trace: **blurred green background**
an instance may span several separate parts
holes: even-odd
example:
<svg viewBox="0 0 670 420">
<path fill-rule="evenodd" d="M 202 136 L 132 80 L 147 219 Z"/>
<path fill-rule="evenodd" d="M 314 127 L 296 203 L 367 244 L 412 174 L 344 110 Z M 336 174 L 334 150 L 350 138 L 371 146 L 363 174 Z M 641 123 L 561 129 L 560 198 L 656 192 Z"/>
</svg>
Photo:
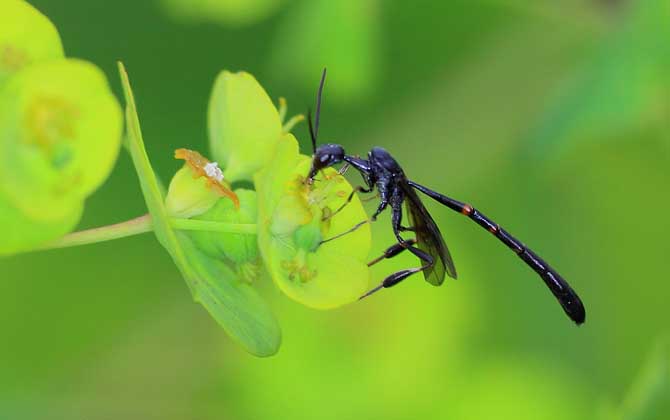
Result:
<svg viewBox="0 0 670 420">
<path fill-rule="evenodd" d="M 667 270 L 670 199 L 670 5 L 666 0 L 620 1 L 421 0 L 414 2 L 383 0 L 144 0 L 33 0 L 34 5 L 57 24 L 68 56 L 86 58 L 104 69 L 121 98 L 115 61 L 122 58 L 131 74 L 150 158 L 165 180 L 180 166 L 171 156 L 178 146 L 206 151 L 206 104 L 215 75 L 223 68 L 253 72 L 272 97 L 287 96 L 290 115 L 311 107 L 322 66 L 329 67 L 320 134 L 323 141 L 340 141 L 351 154 L 364 154 L 374 145 L 384 146 L 396 156 L 412 179 L 478 207 L 552 263 L 579 292 L 587 308 L 587 323 L 578 329 L 567 318 L 539 278 L 502 245 L 465 218 L 427 202 L 449 244 L 460 276 L 435 289 L 417 277 L 361 303 L 328 312 L 313 311 L 294 303 L 267 284 L 261 286 L 281 322 L 285 338 L 278 356 L 257 360 L 232 343 L 191 295 L 168 255 L 150 234 L 86 247 L 22 255 L 0 260 L 0 419 L 339 419 L 343 418 L 516 419 L 670 418 L 668 331 L 670 287 Z M 88 202 L 80 229 L 122 221 L 146 212 L 130 159 L 123 153 L 109 181 Z M 374 226 L 375 254 L 393 242 L 387 215 Z M 409 256 L 374 266 L 375 282 L 394 270 L 416 264 Z M 295 130 L 305 152 L 310 152 L 304 124 Z"/>
</svg>

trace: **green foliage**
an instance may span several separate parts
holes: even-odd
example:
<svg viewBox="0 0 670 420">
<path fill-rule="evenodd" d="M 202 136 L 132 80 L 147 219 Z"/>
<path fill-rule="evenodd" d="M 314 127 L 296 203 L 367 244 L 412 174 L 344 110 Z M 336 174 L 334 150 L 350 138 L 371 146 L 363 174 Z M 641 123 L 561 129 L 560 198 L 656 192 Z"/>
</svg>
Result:
<svg viewBox="0 0 670 420">
<path fill-rule="evenodd" d="M 369 275 L 366 260 L 370 247 L 370 231 L 368 225 L 341 240 L 321 247 L 321 241 L 328 234 L 343 231 L 367 217 L 357 196 L 339 213 L 331 218 L 325 217 L 344 204 L 353 187 L 333 170 L 326 171 L 327 178 L 320 178 L 312 185 L 305 184 L 304 178 L 309 169 L 309 157 L 298 154 L 298 143 L 282 124 L 287 109 L 282 101 L 281 113 L 276 109 L 263 89 L 250 74 L 223 71 L 217 78 L 211 96 L 209 108 L 210 145 L 215 158 L 221 166 L 224 182 L 249 179 L 252 174 L 258 191 L 236 190 L 239 205 L 233 200 L 222 198 L 212 205 L 208 185 L 212 180 L 203 183 L 179 171 L 171 183 L 170 194 L 186 197 L 197 206 L 180 206 L 192 210 L 191 219 L 234 226 L 258 224 L 258 236 L 237 232 L 195 231 L 188 234 L 197 248 L 211 258 L 225 263 L 237 272 L 236 281 L 253 282 L 258 276 L 258 250 L 259 246 L 265 266 L 280 289 L 290 297 L 310 307 L 326 309 L 352 302 L 366 291 Z M 343 264 L 349 267 L 350 275 L 343 282 L 338 271 Z M 177 184 L 183 185 L 181 194 L 177 194 Z"/>
<path fill-rule="evenodd" d="M 2 111 L 0 123 L 2 143 L 2 174 L 0 178 L 5 192 L 23 212 L 37 219 L 62 216 L 81 204 L 83 199 L 100 186 L 113 167 L 120 147 L 121 129 L 121 117 L 119 105 L 109 89 L 105 77 L 101 71 L 90 63 L 71 59 L 62 59 L 35 65 L 27 68 L 10 80 L 4 90 L 0 107 Z"/>
<path fill-rule="evenodd" d="M 561 90 L 559 95 L 533 133 L 536 153 L 548 157 L 556 156 L 584 140 L 591 141 L 614 138 L 616 134 L 627 133 L 635 134 L 650 127 L 667 124 L 667 116 L 670 111 L 667 98 L 670 93 L 670 40 L 670 4 L 664 0 L 642 0 L 631 4 L 631 13 L 621 27 L 615 28 L 594 52 L 593 57 Z"/>
<path fill-rule="evenodd" d="M 194 299 L 202 304 L 227 333 L 251 353 L 258 356 L 270 356 L 278 350 L 281 340 L 281 333 L 276 320 L 267 306 L 249 284 L 238 280 L 233 272 L 221 261 L 212 258 L 199 251 L 183 233 L 175 232 L 171 226 L 168 212 L 164 205 L 164 197 L 145 150 L 132 91 L 123 65 L 118 63 L 126 100 L 126 117 L 129 143 L 128 148 L 136 168 L 147 206 L 154 221 L 154 231 L 158 240 L 171 256 L 191 289 Z"/>
<path fill-rule="evenodd" d="M 34 63 L 63 57 L 63 49 L 59 35 L 55 27 L 47 17 L 43 15 L 32 6 L 23 0 L 0 0 L 0 7 L 0 63 L 0 87 L 14 74 L 20 70 Z"/>
<path fill-rule="evenodd" d="M 285 132 L 301 118 L 294 118 L 282 126 L 286 108 L 283 100 L 281 115 L 252 75 L 222 73 L 215 86 L 210 108 L 211 143 L 224 168 L 193 151 L 179 148 L 174 156 L 187 162 L 172 179 L 166 196 L 146 154 L 132 91 L 123 64 L 118 63 L 126 101 L 127 147 L 136 169 L 150 217 L 123 224 L 80 232 L 77 239 L 58 243 L 81 244 L 123 236 L 117 232 L 144 232 L 147 228 L 135 224 L 149 222 L 159 242 L 168 251 L 189 286 L 195 300 L 201 303 L 222 327 L 251 354 L 267 357 L 277 352 L 282 338 L 278 323 L 253 286 L 261 269 L 257 238 L 257 223 L 262 213 L 262 231 L 270 226 L 272 239 L 263 242 L 265 261 L 280 288 L 297 300 L 313 307 L 329 308 L 355 300 L 367 287 L 368 271 L 364 261 L 370 245 L 368 226 L 323 251 L 320 240 L 332 229 L 341 230 L 365 215 L 358 197 L 335 217 L 323 217 L 342 204 L 353 188 L 332 170 L 313 187 L 303 182 L 309 166 L 309 157 L 298 155 L 296 139 Z M 120 135 L 119 108 L 98 68 L 82 61 L 63 59 L 32 65 L 13 75 L 0 96 L 0 209 L 4 222 L 13 223 L 9 233 L 3 236 L 0 251 L 7 252 L 28 249 L 47 239 L 61 236 L 76 224 L 83 208 L 83 200 L 105 179 L 117 157 Z M 256 191 L 242 189 L 232 192 L 228 180 L 247 179 L 260 169 L 266 174 L 257 179 L 265 197 L 259 213 Z M 337 278 L 341 263 L 349 265 L 355 281 L 340 282 Z M 272 155 L 278 142 L 290 146 L 285 159 Z M 288 284 L 297 272 L 305 285 Z M 83 140 L 96 136 L 95 147 Z M 295 219 L 292 209 L 305 217 Z M 275 210 L 276 199 L 286 194 Z M 275 173 L 276 165 L 288 170 Z"/>
<path fill-rule="evenodd" d="M 352 186 L 332 169 L 318 176 L 313 184 L 307 184 L 304 179 L 309 170 L 310 158 L 299 154 L 297 142 L 292 135 L 286 135 L 278 145 L 275 160 L 255 177 L 259 206 L 259 246 L 267 267 L 278 287 L 290 297 L 301 303 L 314 308 L 325 309 L 340 306 L 354 301 L 363 294 L 368 286 L 369 273 L 366 261 L 371 246 L 369 225 L 365 225 L 358 230 L 330 243 L 319 245 L 321 240 L 348 230 L 356 223 L 368 218 L 357 195 L 341 212 L 331 217 L 330 215 L 343 205 L 352 190 Z M 346 267 L 347 275 L 342 277 L 341 268 Z"/>
<path fill-rule="evenodd" d="M 306 19 L 333 29 L 329 16 L 301 12 L 320 9 L 308 0 L 287 1 L 277 15 L 249 28 L 222 27 L 209 21 L 172 21 L 158 14 L 157 3 L 123 0 L 111 2 L 28 0 L 37 7 L 53 11 L 69 50 L 95 57 L 95 63 L 110 63 L 121 54 L 132 61 L 145 128 L 152 165 L 166 180 L 182 165 L 170 161 L 169 150 L 183 145 L 204 148 L 203 97 L 220 68 L 248 68 L 303 110 L 311 104 L 322 66 L 329 68 L 322 119 L 321 139 L 343 143 L 349 153 L 363 153 L 376 144 L 398 156 L 409 177 L 446 194 L 470 202 L 537 251 L 572 283 L 588 305 L 590 321 L 578 329 L 568 323 L 543 285 L 512 254 L 471 222 L 426 200 L 457 261 L 461 280 L 433 289 L 418 276 L 366 300 L 332 311 L 314 311 L 285 298 L 265 275 L 253 283 L 280 319 L 284 344 L 277 356 L 257 360 L 231 343 L 184 294 L 175 268 L 152 236 L 120 240 L 81 249 L 28 254 L 0 259 L 0 396 L 0 419 L 138 417 L 218 419 L 224 416 L 242 419 L 426 418 L 598 419 L 596 410 L 604 400 L 614 400 L 616 415 L 626 397 L 655 337 L 666 329 L 670 288 L 666 267 L 670 209 L 667 128 L 649 120 L 634 121 L 626 131 L 595 133 L 583 125 L 556 143 L 535 144 L 534 153 L 556 152 L 556 162 L 536 161 L 532 171 L 524 158 L 530 147 L 519 134 L 536 125 L 556 89 L 572 89 L 564 76 L 578 77 L 602 48 L 587 50 L 603 40 L 603 22 L 611 23 L 611 35 L 622 33 L 640 1 L 524 0 L 377 2 L 376 43 L 371 52 L 385 71 L 375 75 L 374 102 L 362 108 L 351 101 L 363 93 L 340 98 L 340 67 L 349 64 L 348 43 L 353 51 L 366 42 L 365 28 L 357 28 L 351 37 L 320 31 L 319 38 L 303 28 Z M 85 226 L 103 225 L 145 210 L 134 171 L 122 170 L 86 203 Z M 412 255 L 401 255 L 371 268 L 373 284 L 392 272 L 418 264 Z M 372 226 L 374 257 L 395 240 L 384 216 Z M 221 222 L 181 219 L 171 220 L 177 235 L 191 235 L 183 226 L 230 229 Z M 662 393 L 652 392 L 660 398 L 645 408 L 643 418 L 670 418 Z M 295 240 L 308 249 L 321 233 L 309 226 L 296 228 Z M 625 68 L 630 55 L 623 55 L 600 69 Z M 224 262 L 219 279 L 238 278 L 234 268 Z M 322 46 L 328 63 L 304 53 Z M 305 154 L 309 154 L 305 128 L 297 136 Z M 578 107 L 589 98 L 589 89 L 570 106 Z M 15 231 L 4 229 L 5 213 L 0 211 L 3 238 Z M 661 79 L 659 108 L 667 103 Z M 287 32 L 300 34 L 299 39 L 279 38 Z M 635 36 L 652 33 L 640 26 Z M 290 66 L 300 73 L 283 73 Z M 351 170 L 346 177 L 360 181 Z"/>
<path fill-rule="evenodd" d="M 84 200 L 103 183 L 114 165 L 120 146 L 122 118 L 119 105 L 110 90 L 105 76 L 97 67 L 84 61 L 64 58 L 58 33 L 49 20 L 24 1 L 3 1 L 0 19 L 0 217 L 2 230 L 9 232 L 0 237 L 0 255 L 27 250 L 39 244 L 63 235 L 75 227 L 83 211 Z"/>
</svg>

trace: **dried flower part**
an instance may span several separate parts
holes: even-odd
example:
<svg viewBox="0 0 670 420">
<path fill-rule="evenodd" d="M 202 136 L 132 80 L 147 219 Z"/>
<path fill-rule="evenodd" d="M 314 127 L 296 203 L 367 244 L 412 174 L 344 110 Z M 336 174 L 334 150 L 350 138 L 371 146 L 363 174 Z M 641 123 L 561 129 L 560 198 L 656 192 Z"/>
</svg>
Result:
<svg viewBox="0 0 670 420">
<path fill-rule="evenodd" d="M 219 194 L 232 200 L 236 209 L 239 209 L 240 204 L 237 196 L 224 180 L 223 173 L 216 162 L 211 162 L 199 153 L 185 148 L 180 148 L 175 151 L 175 159 L 184 159 L 193 172 L 193 178 L 198 178 L 202 177 L 206 178 L 206 185 Z"/>
</svg>

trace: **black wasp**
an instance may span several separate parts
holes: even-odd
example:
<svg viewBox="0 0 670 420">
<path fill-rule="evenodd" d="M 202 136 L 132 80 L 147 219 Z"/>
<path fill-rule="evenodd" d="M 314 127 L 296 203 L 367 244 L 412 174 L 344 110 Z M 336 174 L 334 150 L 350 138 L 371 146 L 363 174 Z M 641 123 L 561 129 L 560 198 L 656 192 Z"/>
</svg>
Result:
<svg viewBox="0 0 670 420">
<path fill-rule="evenodd" d="M 563 308 L 566 314 L 578 325 L 585 321 L 585 309 L 579 297 L 564 279 L 540 257 L 494 222 L 470 205 L 450 198 L 408 179 L 397 161 L 382 147 L 374 147 L 368 154 L 367 159 L 346 155 L 342 146 L 337 144 L 326 144 L 316 147 L 322 94 L 326 73 L 324 69 L 318 91 L 314 124 L 310 114 L 308 120 L 314 154 L 308 179 L 311 183 L 318 171 L 344 161 L 343 169 L 353 167 L 361 174 L 365 182 L 365 186 L 356 187 L 345 203 L 336 213 L 349 203 L 356 192 L 370 193 L 377 189 L 381 201 L 370 219 L 359 223 L 347 231 L 322 242 L 327 242 L 354 231 L 366 223 L 374 221 L 389 205 L 392 213 L 392 227 L 398 242 L 387 249 L 384 254 L 367 264 L 370 266 L 384 259 L 393 257 L 404 251 L 409 251 L 421 260 L 422 266 L 402 270 L 389 275 L 382 283 L 361 297 L 366 297 L 382 288 L 392 287 L 415 273 L 423 272 L 426 281 L 437 286 L 442 284 L 446 274 L 455 279 L 457 275 L 453 261 L 438 227 L 418 196 L 417 190 L 447 207 L 468 217 L 487 230 L 512 250 L 541 277 Z M 403 202 L 409 215 L 410 226 L 402 226 Z M 413 232 L 414 239 L 403 239 L 402 232 Z"/>
</svg>

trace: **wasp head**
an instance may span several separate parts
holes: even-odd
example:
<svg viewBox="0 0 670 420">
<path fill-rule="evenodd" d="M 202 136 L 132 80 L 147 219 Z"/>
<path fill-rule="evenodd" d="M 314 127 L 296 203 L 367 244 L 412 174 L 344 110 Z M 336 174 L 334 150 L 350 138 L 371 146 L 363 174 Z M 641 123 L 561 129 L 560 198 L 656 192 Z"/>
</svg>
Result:
<svg viewBox="0 0 670 420">
<path fill-rule="evenodd" d="M 341 145 L 333 144 L 325 144 L 318 147 L 315 151 L 313 157 L 308 179 L 312 180 L 319 170 L 329 167 L 340 162 L 344 159 L 345 153 L 343 148 Z"/>
</svg>

